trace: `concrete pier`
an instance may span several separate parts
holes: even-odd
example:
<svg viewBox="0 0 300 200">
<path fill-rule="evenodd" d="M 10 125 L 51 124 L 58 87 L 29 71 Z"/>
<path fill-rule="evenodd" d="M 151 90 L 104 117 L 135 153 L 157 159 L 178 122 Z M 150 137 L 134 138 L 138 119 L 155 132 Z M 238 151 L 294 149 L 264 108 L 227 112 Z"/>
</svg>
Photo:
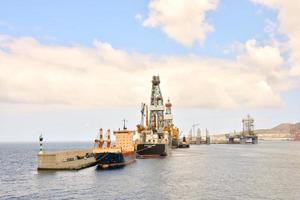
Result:
<svg viewBox="0 0 300 200">
<path fill-rule="evenodd" d="M 92 151 L 92 149 L 83 149 L 79 150 L 73 150 L 54 152 L 43 152 L 38 154 L 38 170 L 77 170 L 96 165 L 96 161 L 93 156 Z"/>
</svg>

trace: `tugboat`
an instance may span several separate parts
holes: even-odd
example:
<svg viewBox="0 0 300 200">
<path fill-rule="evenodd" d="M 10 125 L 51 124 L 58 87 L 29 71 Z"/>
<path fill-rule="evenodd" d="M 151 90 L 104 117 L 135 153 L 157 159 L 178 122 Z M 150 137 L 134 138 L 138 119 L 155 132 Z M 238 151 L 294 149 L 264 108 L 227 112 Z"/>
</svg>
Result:
<svg viewBox="0 0 300 200">
<path fill-rule="evenodd" d="M 96 159 L 97 166 L 99 169 L 114 168 L 122 167 L 129 164 L 134 162 L 136 158 L 134 148 L 133 137 L 134 131 L 128 131 L 124 124 L 123 130 L 114 131 L 114 133 L 116 140 L 115 145 L 111 146 L 110 134 L 110 130 L 108 128 L 107 133 L 106 148 L 104 145 L 105 142 L 103 138 L 103 131 L 101 128 L 99 131 L 99 139 L 95 139 L 95 146 L 93 150 L 93 154 L 95 159 Z"/>
<path fill-rule="evenodd" d="M 189 141 L 188 143 L 185 136 L 183 136 L 182 142 L 179 143 L 179 148 L 189 148 L 190 144 L 189 146 Z"/>
</svg>

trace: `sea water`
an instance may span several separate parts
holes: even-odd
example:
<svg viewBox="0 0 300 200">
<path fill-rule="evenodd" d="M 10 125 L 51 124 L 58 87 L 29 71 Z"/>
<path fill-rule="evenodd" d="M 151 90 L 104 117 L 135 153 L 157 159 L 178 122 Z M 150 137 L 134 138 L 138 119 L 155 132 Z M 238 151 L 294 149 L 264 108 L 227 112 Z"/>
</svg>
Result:
<svg viewBox="0 0 300 200">
<path fill-rule="evenodd" d="M 0 143 L 0 199 L 122 199 L 135 200 L 146 199 L 253 199 L 300 199 L 300 142 L 277 141 L 273 142 L 260 142 L 256 145 L 221 144 L 215 145 L 193 145 L 188 149 L 178 149 L 172 150 L 171 155 L 160 159 L 146 159 L 138 160 L 134 163 L 123 168 L 111 170 L 97 170 L 93 167 L 77 171 L 37 171 L 37 155 L 39 148 L 38 143 Z M 45 149 L 51 151 L 69 149 L 88 148 L 94 146 L 90 143 L 45 143 Z"/>
</svg>

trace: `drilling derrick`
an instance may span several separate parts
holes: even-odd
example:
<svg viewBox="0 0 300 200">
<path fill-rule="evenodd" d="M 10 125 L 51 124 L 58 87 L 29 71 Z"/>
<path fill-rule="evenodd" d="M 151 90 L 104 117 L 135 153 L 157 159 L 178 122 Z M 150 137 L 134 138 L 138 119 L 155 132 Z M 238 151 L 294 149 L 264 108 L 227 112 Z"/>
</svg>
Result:
<svg viewBox="0 0 300 200">
<path fill-rule="evenodd" d="M 153 131 L 158 132 L 162 132 L 162 130 L 164 126 L 164 109 L 163 98 L 161 93 L 160 86 L 159 87 L 160 81 L 159 76 L 153 76 L 152 83 L 151 99 L 150 104 L 150 109 L 149 107 L 150 113 L 150 121 L 149 126 Z"/>
<path fill-rule="evenodd" d="M 247 118 L 245 118 L 242 120 L 243 126 L 243 135 L 247 136 L 252 135 L 254 135 L 254 119 L 249 116 L 251 115 L 247 115 Z"/>
</svg>

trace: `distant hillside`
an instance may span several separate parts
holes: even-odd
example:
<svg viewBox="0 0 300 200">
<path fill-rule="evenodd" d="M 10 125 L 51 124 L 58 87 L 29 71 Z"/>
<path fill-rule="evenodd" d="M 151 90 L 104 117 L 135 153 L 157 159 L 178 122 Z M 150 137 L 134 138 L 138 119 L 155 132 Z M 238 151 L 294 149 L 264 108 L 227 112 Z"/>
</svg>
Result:
<svg viewBox="0 0 300 200">
<path fill-rule="evenodd" d="M 295 124 L 291 123 L 283 123 L 270 129 L 261 129 L 255 130 L 256 133 L 261 134 L 265 134 L 282 133 L 290 133 L 291 126 L 294 125 L 295 125 L 295 130 L 296 132 L 300 132 L 300 122 Z"/>
<path fill-rule="evenodd" d="M 276 131 L 285 132 L 289 132 L 291 128 L 291 126 L 295 125 L 295 129 L 297 132 L 300 131 L 300 122 L 295 124 L 289 123 L 283 123 L 271 129 L 271 130 Z"/>
<path fill-rule="evenodd" d="M 283 123 L 276 126 L 270 129 L 258 129 L 254 131 L 256 135 L 257 135 L 259 140 L 277 140 L 275 141 L 281 140 L 285 140 L 283 141 L 290 140 L 294 140 L 294 136 L 296 135 L 291 134 L 291 126 L 295 125 L 295 131 L 299 133 L 300 133 L 300 122 L 299 122 L 295 124 L 289 123 Z M 226 137 L 224 136 L 227 134 L 216 134 L 212 136 L 214 141 L 226 141 Z"/>
</svg>

